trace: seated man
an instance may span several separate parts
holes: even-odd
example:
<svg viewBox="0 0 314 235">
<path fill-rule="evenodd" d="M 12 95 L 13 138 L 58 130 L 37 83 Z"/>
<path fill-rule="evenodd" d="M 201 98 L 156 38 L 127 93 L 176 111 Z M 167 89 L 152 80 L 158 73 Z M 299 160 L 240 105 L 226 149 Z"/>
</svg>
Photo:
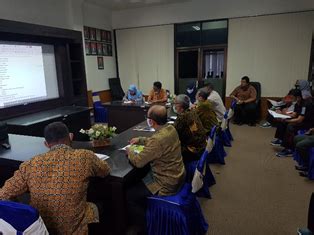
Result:
<svg viewBox="0 0 314 235">
<path fill-rule="evenodd" d="M 212 104 L 207 98 L 208 97 L 208 93 L 202 89 L 201 89 L 197 92 L 196 96 L 197 104 L 195 108 L 196 112 L 198 115 L 207 134 L 209 134 L 213 126 L 218 125 L 218 122 L 216 114 L 213 109 Z"/>
<path fill-rule="evenodd" d="M 148 111 L 147 123 L 157 131 L 149 138 L 141 137 L 131 139 L 130 144 L 140 144 L 144 145 L 144 149 L 138 154 L 127 148 L 127 152 L 130 162 L 136 167 L 142 168 L 150 162 L 150 172 L 142 179 L 144 180 L 132 187 L 127 192 L 127 199 L 130 218 L 133 225 L 141 226 L 144 230 L 145 226 L 146 198 L 152 195 L 170 195 L 175 194 L 179 191 L 185 180 L 185 169 L 182 160 L 180 143 L 178 135 L 175 129 L 172 125 L 166 125 L 167 121 L 167 112 L 165 107 L 158 105 L 153 105 Z"/>
<path fill-rule="evenodd" d="M 99 159 L 93 152 L 86 150 L 74 150 L 70 146 L 73 135 L 69 133 L 68 129 L 62 122 L 57 122 L 47 125 L 44 131 L 45 144 L 50 150 L 46 153 L 34 157 L 28 161 L 22 163 L 12 178 L 8 179 L 4 185 L 0 190 L 0 200 L 9 200 L 28 191 L 30 192 L 30 205 L 37 208 L 50 234 L 88 234 L 88 223 L 99 222 L 97 206 L 94 203 L 86 202 L 88 182 L 89 177 L 96 176 L 103 177 L 109 174 L 110 169 L 106 162 Z"/>
<path fill-rule="evenodd" d="M 215 112 L 219 121 L 223 121 L 222 120 L 226 111 L 226 109 L 222 100 L 220 96 L 217 91 L 214 90 L 214 86 L 210 83 L 208 84 L 207 84 L 206 88 L 209 94 L 208 98 L 207 99 L 212 103 L 214 112 Z"/>
<path fill-rule="evenodd" d="M 153 83 L 153 88 L 150 92 L 148 98 L 148 102 L 155 103 L 163 103 L 167 102 L 167 94 L 165 90 L 161 88 L 163 87 L 162 86 L 161 82 L 157 81 Z"/>
<path fill-rule="evenodd" d="M 124 100 L 128 101 L 137 102 L 142 102 L 143 100 L 143 96 L 141 91 L 137 89 L 135 85 L 131 84 L 133 85 L 130 85 L 128 90 L 124 98 Z"/>
<path fill-rule="evenodd" d="M 313 127 L 313 118 L 314 112 L 313 106 L 311 102 L 307 102 L 302 99 L 302 94 L 300 90 L 295 89 L 290 92 L 290 95 L 292 95 L 296 101 L 294 108 L 294 112 L 287 114 L 293 118 L 289 119 L 278 119 L 277 129 L 275 135 L 276 139 L 271 142 L 272 145 L 277 146 L 283 146 L 284 149 L 275 155 L 279 157 L 291 156 L 293 152 L 294 147 L 293 143 L 293 139 L 299 129 L 300 130 L 304 129 L 306 130 Z"/>
<path fill-rule="evenodd" d="M 204 151 L 206 146 L 206 131 L 203 126 L 195 110 L 189 110 L 190 101 L 189 97 L 185 95 L 181 94 L 176 97 L 175 100 L 174 107 L 175 111 L 178 115 L 174 125 L 178 133 L 181 143 L 182 154 L 184 162 L 194 161 L 199 159 Z"/>
<path fill-rule="evenodd" d="M 314 128 L 311 128 L 310 130 L 305 133 L 305 135 L 299 135 L 294 138 L 294 142 L 295 144 L 296 150 L 299 154 L 304 164 L 302 167 L 298 166 L 296 166 L 297 171 L 298 170 L 301 170 L 300 175 L 305 177 L 309 176 L 307 172 L 309 168 L 309 160 L 310 162 L 309 155 L 309 149 L 314 147 Z"/>
<path fill-rule="evenodd" d="M 255 111 L 256 113 L 256 92 L 255 88 L 251 85 L 250 84 L 249 77 L 245 76 L 241 78 L 241 85 L 234 89 L 232 93 L 231 92 L 230 97 L 236 100 L 237 104 L 235 108 L 235 112 L 234 123 L 240 125 L 244 124 L 245 123 L 251 125 L 249 126 L 254 126 L 256 121 L 256 116 Z"/>
</svg>

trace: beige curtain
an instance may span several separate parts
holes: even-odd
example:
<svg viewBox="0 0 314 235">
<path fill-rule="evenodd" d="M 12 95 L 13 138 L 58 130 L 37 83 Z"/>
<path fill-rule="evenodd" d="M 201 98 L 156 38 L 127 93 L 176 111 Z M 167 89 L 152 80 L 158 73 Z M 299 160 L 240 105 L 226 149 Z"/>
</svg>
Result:
<svg viewBox="0 0 314 235">
<path fill-rule="evenodd" d="M 135 84 L 142 90 L 144 94 L 147 94 L 152 87 L 153 81 L 158 81 L 162 82 L 164 88 L 169 89 L 172 93 L 174 89 L 174 29 L 173 25 L 167 25 L 165 26 L 159 26 L 130 29 L 117 30 L 116 33 L 117 47 L 117 51 L 119 71 L 122 86 L 125 91 L 130 84 Z"/>
</svg>

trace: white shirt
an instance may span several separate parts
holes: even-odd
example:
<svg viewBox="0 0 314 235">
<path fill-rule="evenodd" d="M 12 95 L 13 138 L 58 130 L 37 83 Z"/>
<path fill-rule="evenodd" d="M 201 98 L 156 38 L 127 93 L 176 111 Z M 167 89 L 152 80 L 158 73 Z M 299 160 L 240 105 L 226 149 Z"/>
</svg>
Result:
<svg viewBox="0 0 314 235">
<path fill-rule="evenodd" d="M 216 113 L 217 117 L 217 119 L 222 120 L 224 115 L 226 111 L 226 109 L 220 96 L 217 92 L 213 90 L 208 97 L 208 99 L 213 105 L 214 112 Z"/>
</svg>

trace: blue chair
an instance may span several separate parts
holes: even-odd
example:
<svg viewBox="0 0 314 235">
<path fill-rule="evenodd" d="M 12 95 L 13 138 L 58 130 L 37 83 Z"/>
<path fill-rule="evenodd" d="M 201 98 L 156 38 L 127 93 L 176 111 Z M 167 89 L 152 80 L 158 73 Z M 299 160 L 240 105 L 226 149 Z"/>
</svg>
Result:
<svg viewBox="0 0 314 235">
<path fill-rule="evenodd" d="M 191 185 L 186 183 L 176 195 L 170 196 L 153 196 L 148 198 L 147 205 L 146 219 L 147 221 L 147 231 L 149 235 L 201 235 L 205 234 L 208 228 L 208 225 L 205 220 L 200 206 L 195 195 L 191 191 Z"/>
<path fill-rule="evenodd" d="M 310 148 L 309 151 L 309 158 L 310 162 L 309 166 L 308 177 L 310 180 L 314 180 L 314 148 Z"/>
<path fill-rule="evenodd" d="M 216 182 L 215 179 L 210 169 L 209 164 L 207 164 L 209 155 L 207 150 L 205 150 L 201 157 L 199 161 L 196 161 L 190 162 L 185 165 L 186 171 L 186 181 L 187 183 L 191 183 L 193 179 L 196 169 L 203 175 L 203 185 L 201 189 L 196 192 L 196 195 L 199 197 L 211 198 L 211 195 L 208 188 L 217 183 Z"/>
<path fill-rule="evenodd" d="M 0 201 L 0 230 L 1 234 L 22 234 L 26 235 L 35 234 L 41 234 L 45 235 L 48 234 L 46 227 L 37 210 L 31 206 L 14 202 L 8 201 Z"/>
<path fill-rule="evenodd" d="M 96 123 L 107 123 L 108 121 L 107 114 L 107 110 L 102 104 L 100 100 L 99 96 L 97 92 L 95 92 L 94 94 L 93 92 L 93 97 L 94 115 L 94 119 Z"/>
<path fill-rule="evenodd" d="M 214 126 L 211 131 L 210 136 L 213 142 L 213 148 L 209 154 L 208 161 L 208 163 L 218 163 L 224 165 L 225 163 L 224 159 L 227 155 L 224 149 L 223 143 L 221 135 L 221 132 L 217 126 Z"/>
<path fill-rule="evenodd" d="M 224 145 L 225 146 L 230 147 L 232 146 L 231 142 L 233 139 L 229 129 L 229 122 L 228 117 L 229 109 L 225 114 L 221 124 L 221 135 L 222 141 Z"/>
</svg>

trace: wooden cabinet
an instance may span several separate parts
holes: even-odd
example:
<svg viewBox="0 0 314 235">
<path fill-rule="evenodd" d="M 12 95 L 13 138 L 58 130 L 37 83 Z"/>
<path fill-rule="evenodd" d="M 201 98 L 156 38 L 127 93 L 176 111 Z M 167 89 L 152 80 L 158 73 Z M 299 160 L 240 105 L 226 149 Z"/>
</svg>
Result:
<svg viewBox="0 0 314 235">
<path fill-rule="evenodd" d="M 80 128 L 87 129 L 91 126 L 90 119 L 90 109 L 85 107 L 71 106 L 67 107 L 58 108 L 53 110 L 49 110 L 33 114 L 23 116 L 16 118 L 10 119 L 6 121 L 8 125 L 9 133 L 12 134 L 16 134 L 33 136 L 44 137 L 44 129 L 47 124 L 58 121 L 65 123 L 68 127 L 70 132 L 74 133 L 74 140 L 86 140 L 87 136 L 81 134 L 79 132 Z"/>
</svg>

